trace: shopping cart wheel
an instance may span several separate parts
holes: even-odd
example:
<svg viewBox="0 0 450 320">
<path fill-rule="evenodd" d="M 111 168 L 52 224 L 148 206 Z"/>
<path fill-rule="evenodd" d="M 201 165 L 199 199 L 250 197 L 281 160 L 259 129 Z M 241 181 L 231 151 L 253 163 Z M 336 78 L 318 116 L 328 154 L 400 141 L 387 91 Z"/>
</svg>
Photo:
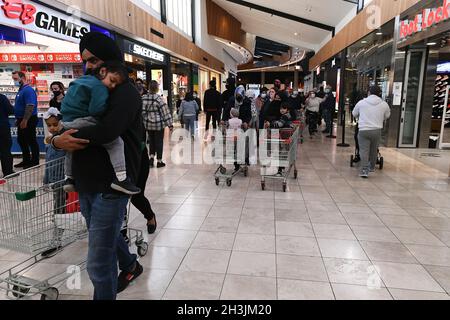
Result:
<svg viewBox="0 0 450 320">
<path fill-rule="evenodd" d="M 227 171 L 225 167 L 221 167 L 220 169 L 220 173 L 223 175 L 225 175 Z"/>
<path fill-rule="evenodd" d="M 51 287 L 43 292 L 40 300 L 47 300 L 54 301 L 58 300 L 59 294 L 59 292 L 57 288 Z"/>
<path fill-rule="evenodd" d="M 145 257 L 148 251 L 148 247 L 149 247 L 147 242 L 143 242 L 139 244 L 135 244 L 137 245 L 137 252 L 140 257 Z"/>
<path fill-rule="evenodd" d="M 350 166 L 351 167 L 353 168 L 354 166 L 354 159 L 355 161 L 354 156 L 355 155 L 351 155 Z"/>
<path fill-rule="evenodd" d="M 231 187 L 232 185 L 232 180 L 231 179 L 227 179 L 227 182 L 226 183 L 228 187 Z"/>
<path fill-rule="evenodd" d="M 266 186 L 265 182 L 261 182 L 261 187 L 263 191 L 265 190 Z"/>
<path fill-rule="evenodd" d="M 379 162 L 379 169 L 382 170 L 383 170 L 384 166 L 384 158 L 382 157 L 380 157 Z"/>
<path fill-rule="evenodd" d="M 283 192 L 286 192 L 287 190 L 287 183 L 283 183 Z"/>
<path fill-rule="evenodd" d="M 298 170 L 295 170 L 294 173 L 294 179 L 297 179 L 298 177 Z"/>
<path fill-rule="evenodd" d="M 221 179 L 217 178 L 215 180 L 216 185 L 219 186 L 220 182 L 220 180 Z"/>
<path fill-rule="evenodd" d="M 12 291 L 13 296 L 18 299 L 22 299 L 24 297 L 30 292 L 30 288 L 25 288 L 20 286 L 14 285 Z"/>
</svg>

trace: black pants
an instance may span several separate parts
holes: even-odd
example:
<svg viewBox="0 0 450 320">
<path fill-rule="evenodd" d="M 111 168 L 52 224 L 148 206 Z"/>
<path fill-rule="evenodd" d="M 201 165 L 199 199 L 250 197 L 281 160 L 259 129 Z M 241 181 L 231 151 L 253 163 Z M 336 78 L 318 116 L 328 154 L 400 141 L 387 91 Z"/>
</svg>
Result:
<svg viewBox="0 0 450 320">
<path fill-rule="evenodd" d="M 23 160 L 24 164 L 29 165 L 39 165 L 39 147 L 36 136 L 36 129 L 38 121 L 38 116 L 32 116 L 28 122 L 27 128 L 23 129 L 20 129 L 20 124 L 23 119 L 18 119 L 17 123 L 18 127 L 18 142 L 22 151 Z"/>
<path fill-rule="evenodd" d="M 3 175 L 7 176 L 13 173 L 13 158 L 11 153 L 12 141 L 10 128 L 6 126 L 2 126 L 0 129 L 0 159 Z"/>
<path fill-rule="evenodd" d="M 142 155 L 141 165 L 139 173 L 138 182 L 137 180 L 136 186 L 141 189 L 141 193 L 135 195 L 131 198 L 131 202 L 144 216 L 148 220 L 152 220 L 155 216 L 150 203 L 148 199 L 146 198 L 145 193 L 146 186 L 150 170 L 150 166 L 147 147 L 145 149 Z"/>
<path fill-rule="evenodd" d="M 157 155 L 157 160 L 162 160 L 163 155 L 164 137 L 164 130 L 161 130 L 157 131 L 148 131 L 150 155 L 154 156 Z"/>
<path fill-rule="evenodd" d="M 210 123 L 212 118 L 213 125 L 213 129 L 217 129 L 217 126 L 219 122 L 218 116 L 218 112 L 213 112 L 207 111 L 206 114 L 206 131 L 208 131 L 210 127 Z"/>
<path fill-rule="evenodd" d="M 317 132 L 318 128 L 319 114 L 316 112 L 307 111 L 306 114 L 309 131 L 310 136 L 316 132 Z"/>
</svg>

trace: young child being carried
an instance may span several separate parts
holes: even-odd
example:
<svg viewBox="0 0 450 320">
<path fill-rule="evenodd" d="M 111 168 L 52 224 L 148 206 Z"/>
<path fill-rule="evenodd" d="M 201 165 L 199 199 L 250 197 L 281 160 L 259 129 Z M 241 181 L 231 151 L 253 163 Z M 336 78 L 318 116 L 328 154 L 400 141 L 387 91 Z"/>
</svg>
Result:
<svg viewBox="0 0 450 320">
<path fill-rule="evenodd" d="M 126 68 L 120 62 L 105 62 L 103 65 L 94 71 L 94 75 L 86 75 L 72 82 L 62 103 L 61 111 L 63 118 L 63 130 L 78 129 L 89 126 L 95 126 L 100 118 L 107 111 L 107 101 L 109 97 L 109 93 L 128 79 L 128 74 Z M 119 138 L 103 146 L 107 151 L 116 176 L 111 185 L 111 189 L 127 194 L 132 195 L 140 193 L 140 189 L 135 186 L 127 176 L 123 139 Z M 71 192 L 75 191 L 75 183 L 72 173 L 72 153 L 67 153 L 65 166 L 66 180 L 64 188 L 65 192 Z"/>
</svg>

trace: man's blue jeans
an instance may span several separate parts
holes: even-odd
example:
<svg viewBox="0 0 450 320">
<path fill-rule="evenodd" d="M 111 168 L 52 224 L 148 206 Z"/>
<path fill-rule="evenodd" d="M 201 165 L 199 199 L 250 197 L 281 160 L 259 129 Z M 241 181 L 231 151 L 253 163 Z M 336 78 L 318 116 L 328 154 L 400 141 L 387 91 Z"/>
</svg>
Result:
<svg viewBox="0 0 450 320">
<path fill-rule="evenodd" d="M 126 213 L 129 197 L 120 195 L 112 194 L 80 193 L 79 196 L 82 214 L 86 220 L 89 233 L 89 243 L 87 265 L 87 270 L 90 278 L 94 286 L 94 300 L 115 300 L 117 293 L 117 284 L 118 274 L 117 261 L 119 264 L 119 270 L 128 272 L 132 271 L 137 260 L 137 256 L 130 253 L 128 246 L 120 232 Z"/>
</svg>

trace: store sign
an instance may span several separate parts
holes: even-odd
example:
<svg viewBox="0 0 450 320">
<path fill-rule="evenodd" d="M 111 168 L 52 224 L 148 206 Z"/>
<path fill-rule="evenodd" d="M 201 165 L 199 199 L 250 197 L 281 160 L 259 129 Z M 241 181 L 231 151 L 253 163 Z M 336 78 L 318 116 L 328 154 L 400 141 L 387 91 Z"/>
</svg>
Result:
<svg viewBox="0 0 450 320">
<path fill-rule="evenodd" d="M 67 63 L 82 63 L 81 57 L 79 53 L 2 53 L 0 56 L 0 63 L 58 63 L 62 64 Z"/>
<path fill-rule="evenodd" d="M 81 21 L 78 17 L 74 17 L 49 8 L 45 6 L 26 0 L 0 0 L 0 24 L 3 24 L 24 29 L 68 41 L 78 43 L 83 36 L 90 31 L 90 25 Z"/>
<path fill-rule="evenodd" d="M 165 63 L 165 55 L 163 54 L 146 47 L 140 45 L 127 40 L 124 40 L 125 49 L 128 53 L 142 57 L 159 62 L 164 63 Z"/>
<path fill-rule="evenodd" d="M 437 8 L 429 9 L 424 9 L 421 14 L 416 15 L 415 20 L 405 20 L 401 22 L 400 29 L 400 39 L 403 39 L 414 34 L 425 30 L 433 26 L 442 22 L 450 19 L 450 0 L 444 0 L 443 5 Z"/>
</svg>

